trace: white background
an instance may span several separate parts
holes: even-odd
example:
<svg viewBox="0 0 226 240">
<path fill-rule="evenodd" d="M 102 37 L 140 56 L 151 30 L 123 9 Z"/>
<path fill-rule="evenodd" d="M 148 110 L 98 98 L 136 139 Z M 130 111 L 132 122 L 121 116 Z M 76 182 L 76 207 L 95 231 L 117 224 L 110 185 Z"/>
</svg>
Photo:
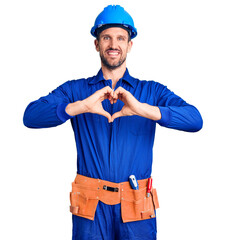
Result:
<svg viewBox="0 0 226 240">
<path fill-rule="evenodd" d="M 188 133 L 157 127 L 153 168 L 154 184 L 159 194 L 160 208 L 157 212 L 158 226 L 158 240 L 214 240 L 226 240 L 225 226 L 226 202 L 225 185 L 226 181 L 225 172 L 225 121 L 226 39 L 225 32 L 226 14 L 225 1 L 194 0 L 186 1 L 179 0 L 99 1 L 45 0 L 34 1 L 28 0 L 8 0 L 0 3 L 1 41 L 0 45 L 1 113 L 0 200 L 0 212 L 1 224 L 0 239 L 47 240 L 71 240 L 71 215 L 69 211 L 69 194 L 76 172 L 76 151 L 73 133 L 69 121 L 57 128 L 36 130 L 25 128 L 22 121 L 24 111 L 29 102 L 47 94 L 65 81 L 95 75 L 100 67 L 99 54 L 95 51 L 93 43 L 94 39 L 89 32 L 97 15 L 109 4 L 120 4 L 132 15 L 139 34 L 134 40 L 134 46 L 128 57 L 127 65 L 131 75 L 140 79 L 153 80 L 160 82 L 200 110 L 204 121 L 203 129 L 197 133 Z"/>
</svg>

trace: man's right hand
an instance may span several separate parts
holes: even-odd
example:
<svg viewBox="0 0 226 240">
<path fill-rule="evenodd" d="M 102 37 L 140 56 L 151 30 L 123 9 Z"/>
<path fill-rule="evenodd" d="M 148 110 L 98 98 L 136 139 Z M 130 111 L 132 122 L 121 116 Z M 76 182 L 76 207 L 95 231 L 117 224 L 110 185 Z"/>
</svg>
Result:
<svg viewBox="0 0 226 240">
<path fill-rule="evenodd" d="M 108 86 L 97 91 L 93 94 L 87 98 L 81 101 L 77 101 L 73 103 L 68 104 L 66 108 L 66 113 L 72 116 L 78 115 L 78 114 L 90 112 L 88 113 L 94 113 L 105 116 L 108 120 L 108 122 L 111 122 L 111 116 L 108 112 L 104 110 L 102 104 L 103 100 L 108 99 L 113 105 L 113 90 Z"/>
</svg>

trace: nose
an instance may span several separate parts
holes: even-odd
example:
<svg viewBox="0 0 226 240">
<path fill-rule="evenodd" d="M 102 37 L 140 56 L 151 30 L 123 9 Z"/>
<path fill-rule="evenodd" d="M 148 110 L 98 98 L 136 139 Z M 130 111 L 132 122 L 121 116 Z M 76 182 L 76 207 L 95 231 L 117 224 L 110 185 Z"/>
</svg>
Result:
<svg viewBox="0 0 226 240">
<path fill-rule="evenodd" d="M 117 39 L 113 38 L 112 38 L 110 42 L 110 47 L 113 49 L 117 49 L 118 44 L 117 43 Z"/>
</svg>

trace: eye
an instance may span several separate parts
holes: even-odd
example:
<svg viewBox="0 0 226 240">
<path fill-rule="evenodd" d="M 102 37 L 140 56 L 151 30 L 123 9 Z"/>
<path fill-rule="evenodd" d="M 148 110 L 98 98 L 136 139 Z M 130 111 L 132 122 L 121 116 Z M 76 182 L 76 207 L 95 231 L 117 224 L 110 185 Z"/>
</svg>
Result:
<svg viewBox="0 0 226 240">
<path fill-rule="evenodd" d="M 105 40 L 109 40 L 110 39 L 109 36 L 103 36 L 104 41 Z"/>
<path fill-rule="evenodd" d="M 125 38 L 121 36 L 117 39 L 120 41 L 124 41 L 125 39 Z"/>
</svg>

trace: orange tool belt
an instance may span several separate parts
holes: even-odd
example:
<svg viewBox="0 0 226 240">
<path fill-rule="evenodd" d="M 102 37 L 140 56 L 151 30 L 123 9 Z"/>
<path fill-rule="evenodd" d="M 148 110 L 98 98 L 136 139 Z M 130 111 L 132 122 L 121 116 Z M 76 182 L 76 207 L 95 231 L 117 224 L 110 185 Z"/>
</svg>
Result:
<svg viewBox="0 0 226 240">
<path fill-rule="evenodd" d="M 70 201 L 71 203 L 70 210 L 72 214 L 92 220 L 94 220 L 95 213 L 97 205 L 99 201 L 109 205 L 115 205 L 121 203 L 121 213 L 123 222 L 129 222 L 143 220 L 153 218 L 155 217 L 155 209 L 159 208 L 158 199 L 156 189 L 151 189 L 150 197 L 147 197 L 147 189 L 148 179 L 138 180 L 139 190 L 135 190 L 131 188 L 129 181 L 127 182 L 116 183 L 88 177 L 78 174 L 72 184 L 72 191 L 70 194 Z"/>
</svg>

